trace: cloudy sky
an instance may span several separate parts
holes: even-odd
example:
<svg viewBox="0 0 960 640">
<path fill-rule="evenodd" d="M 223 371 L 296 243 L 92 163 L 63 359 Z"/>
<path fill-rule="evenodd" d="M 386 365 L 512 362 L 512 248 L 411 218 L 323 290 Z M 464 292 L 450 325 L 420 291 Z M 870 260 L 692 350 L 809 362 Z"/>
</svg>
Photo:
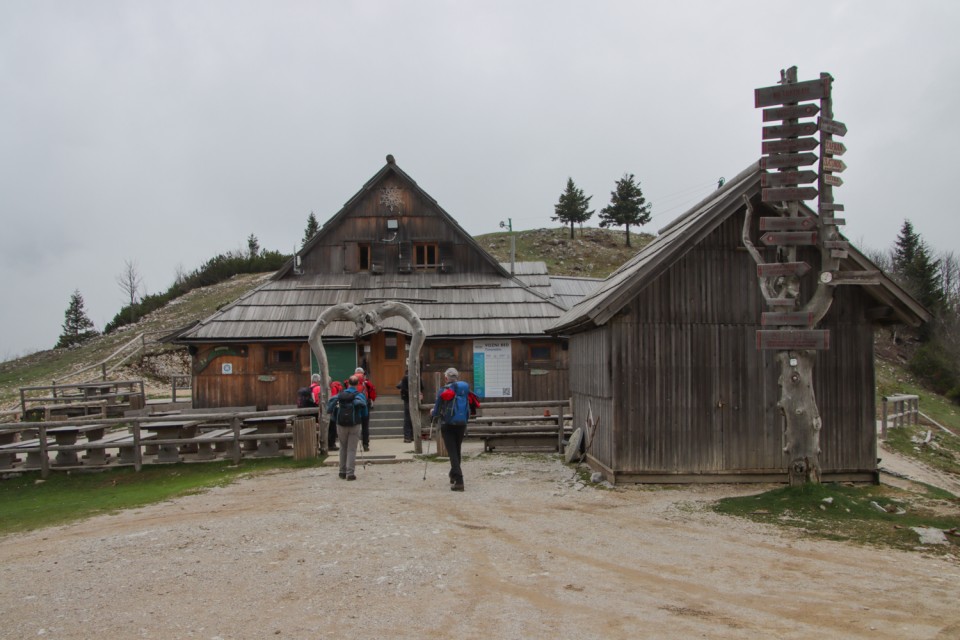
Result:
<svg viewBox="0 0 960 640">
<path fill-rule="evenodd" d="M 833 74 L 835 118 L 848 124 L 845 183 L 835 198 L 846 205 L 846 235 L 863 248 L 889 248 L 906 217 L 937 251 L 960 249 L 956 180 L 945 177 L 958 165 L 960 73 L 960 4 L 953 0 L 788 2 L 716 1 L 337 1 L 1 0 L 0 22 L 0 361 L 55 344 L 71 292 L 78 288 L 98 329 L 113 317 L 125 300 L 116 280 L 127 260 L 136 261 L 147 293 L 165 291 L 178 266 L 189 272 L 217 253 L 243 248 L 252 232 L 263 247 L 291 253 L 299 243 L 310 211 L 325 222 L 384 164 L 387 153 L 472 234 L 492 233 L 508 217 L 518 230 L 556 226 L 549 218 L 569 175 L 601 209 L 620 175 L 634 172 L 653 208 L 652 233 L 760 156 L 761 113 L 753 107 L 753 89 L 777 83 L 780 68 L 798 65 L 800 81 Z"/>
</svg>

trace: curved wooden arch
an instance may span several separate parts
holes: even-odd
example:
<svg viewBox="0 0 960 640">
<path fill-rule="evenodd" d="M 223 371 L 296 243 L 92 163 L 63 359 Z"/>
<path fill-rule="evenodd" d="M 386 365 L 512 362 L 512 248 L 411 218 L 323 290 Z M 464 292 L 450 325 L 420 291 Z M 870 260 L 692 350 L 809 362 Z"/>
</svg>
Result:
<svg viewBox="0 0 960 640">
<path fill-rule="evenodd" d="M 322 333 L 333 321 L 344 320 L 352 322 L 357 326 L 354 335 L 358 338 L 363 335 L 365 326 L 369 324 L 378 332 L 382 330 L 382 321 L 386 318 L 398 316 L 406 320 L 411 328 L 411 340 L 408 352 L 408 389 L 415 390 L 411 400 L 413 406 L 410 412 L 416 440 L 421 432 L 421 415 L 419 409 L 420 372 L 421 352 L 426 336 L 422 323 L 418 315 L 406 304 L 394 301 L 388 301 L 377 304 L 372 310 L 365 312 L 360 306 L 350 303 L 342 303 L 326 309 L 315 322 L 309 333 L 308 342 L 317 360 L 322 383 L 319 413 L 320 424 L 325 425 L 329 418 L 326 414 L 326 407 L 329 397 L 330 378 L 328 361 L 322 341 Z"/>
</svg>

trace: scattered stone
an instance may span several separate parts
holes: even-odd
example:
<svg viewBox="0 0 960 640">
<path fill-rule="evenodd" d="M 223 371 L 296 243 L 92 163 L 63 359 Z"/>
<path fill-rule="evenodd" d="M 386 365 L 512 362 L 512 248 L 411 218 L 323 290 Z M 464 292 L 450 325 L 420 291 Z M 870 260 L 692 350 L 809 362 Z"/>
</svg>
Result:
<svg viewBox="0 0 960 640">
<path fill-rule="evenodd" d="M 927 527 L 912 527 L 911 529 L 918 534 L 921 544 L 936 545 L 945 545 L 949 543 L 943 530 L 937 528 Z"/>
</svg>

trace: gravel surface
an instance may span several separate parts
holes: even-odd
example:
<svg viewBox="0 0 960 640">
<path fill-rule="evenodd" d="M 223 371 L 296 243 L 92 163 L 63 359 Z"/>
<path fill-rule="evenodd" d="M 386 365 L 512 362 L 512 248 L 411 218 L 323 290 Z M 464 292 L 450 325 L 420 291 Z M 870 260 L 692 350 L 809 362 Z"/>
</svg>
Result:
<svg viewBox="0 0 960 640">
<path fill-rule="evenodd" d="M 764 491 L 766 486 L 697 485 L 677 488 L 584 486 L 556 457 L 500 455 L 471 456 L 465 461 L 466 492 L 450 492 L 443 463 L 419 463 L 360 467 L 356 483 L 339 480 L 335 468 L 318 468 L 247 478 L 228 487 L 62 527 L 8 536 L 0 547 L 0 638 L 452 638 L 935 638 L 960 638 L 960 565 L 948 559 L 826 541 L 804 540 L 790 532 L 712 513 L 707 505 L 720 497 Z"/>
</svg>

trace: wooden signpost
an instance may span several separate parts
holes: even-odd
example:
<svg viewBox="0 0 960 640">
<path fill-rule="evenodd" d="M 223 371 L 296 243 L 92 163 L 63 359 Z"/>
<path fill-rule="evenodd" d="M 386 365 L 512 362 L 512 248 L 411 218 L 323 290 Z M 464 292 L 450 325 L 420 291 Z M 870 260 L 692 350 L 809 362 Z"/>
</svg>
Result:
<svg viewBox="0 0 960 640">
<path fill-rule="evenodd" d="M 796 201 L 805 200 L 811 200 L 816 198 L 818 194 L 817 188 L 812 187 L 781 187 L 777 188 L 766 188 L 762 189 L 762 201 L 767 202 L 783 201 L 792 200 Z"/>
<path fill-rule="evenodd" d="M 796 218 L 776 217 L 766 217 L 760 218 L 760 231 L 798 231 L 811 230 L 816 228 L 816 221 L 813 217 L 805 216 Z"/>
<path fill-rule="evenodd" d="M 757 349 L 784 350 L 826 350 L 830 348 L 830 332 L 826 330 L 806 330 L 789 329 L 785 330 L 757 330 L 756 335 Z"/>
<path fill-rule="evenodd" d="M 760 238 L 760 242 L 768 246 L 777 245 L 788 245 L 792 246 L 801 245 L 813 245 L 817 243 L 818 235 L 816 231 L 811 232 L 770 232 L 763 234 Z"/>
<path fill-rule="evenodd" d="M 811 267 L 807 262 L 785 262 L 783 263 L 765 263 L 757 264 L 757 273 L 759 278 L 774 278 L 786 276 L 794 276 L 799 277 L 810 271 Z"/>
<path fill-rule="evenodd" d="M 766 170 L 780 168 L 794 168 L 814 164 L 819 158 L 813 153 L 806 152 L 794 154 L 786 153 L 767 156 L 761 158 L 760 163 L 761 169 Z"/>
</svg>

